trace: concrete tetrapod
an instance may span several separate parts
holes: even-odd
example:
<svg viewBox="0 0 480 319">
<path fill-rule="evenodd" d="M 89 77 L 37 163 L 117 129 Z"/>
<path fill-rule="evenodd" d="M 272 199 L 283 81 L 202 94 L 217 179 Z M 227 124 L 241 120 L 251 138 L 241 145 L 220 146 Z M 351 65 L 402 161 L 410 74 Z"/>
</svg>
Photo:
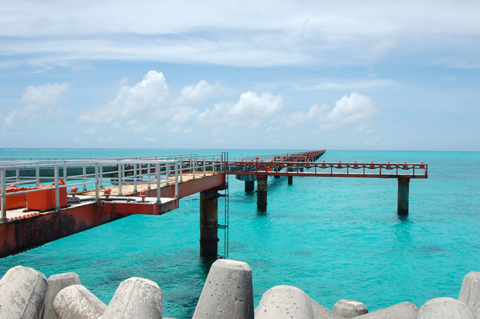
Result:
<svg viewBox="0 0 480 319">
<path fill-rule="evenodd" d="M 463 302 L 472 309 L 477 318 L 480 318 L 480 272 L 471 272 L 465 276 L 463 280 L 461 290 L 458 299 Z"/>
<path fill-rule="evenodd" d="M 256 314 L 255 319 L 289 319 L 293 318 L 298 319 L 315 319 L 312 308 L 311 298 L 304 292 L 298 288 L 292 286 L 280 285 L 281 286 L 276 286 L 268 290 L 263 294 L 259 305 L 256 310 Z"/>
<path fill-rule="evenodd" d="M 43 274 L 31 268 L 20 266 L 16 266 L 7 271 L 0 281 L 0 318 L 5 319 L 30 318 L 40 318 L 40 314 L 42 309 L 47 288 L 47 279 Z"/>
<path fill-rule="evenodd" d="M 73 272 L 68 273 L 60 274 L 50 276 L 47 281 L 48 285 L 45 297 L 44 305 L 41 318 L 44 319 L 57 319 L 53 306 L 54 299 L 61 290 L 69 286 L 74 285 L 80 285 L 81 283 L 79 278 L 77 274 Z"/>
<path fill-rule="evenodd" d="M 427 301 L 420 309 L 418 313 L 417 319 L 476 319 L 471 309 L 461 301 L 448 297 L 440 297 Z"/>
<path fill-rule="evenodd" d="M 53 302 L 54 310 L 58 319 L 95 319 L 101 317 L 106 310 L 107 306 L 86 288 L 81 285 L 72 285 L 63 289 L 58 293 Z"/>
<path fill-rule="evenodd" d="M 236 319 L 254 319 L 254 313 L 252 272 L 247 263 L 231 260 L 223 259 L 219 259 L 212 264 L 193 316 L 193 319 L 198 319 L 215 318 L 219 319 L 223 318 Z"/>
<path fill-rule="evenodd" d="M 334 306 L 333 311 L 335 314 L 343 318 L 347 319 L 359 316 L 368 313 L 368 310 L 364 304 L 358 301 L 350 300 L 339 300 Z"/>
<path fill-rule="evenodd" d="M 340 319 L 342 318 L 338 316 L 332 312 L 332 311 L 325 307 L 321 305 L 317 302 L 312 299 L 311 300 L 311 304 L 314 317 L 314 319 Z"/>
<path fill-rule="evenodd" d="M 408 302 L 404 302 L 385 308 L 366 314 L 354 318 L 365 319 L 417 319 L 418 310 L 418 306 Z"/>
<path fill-rule="evenodd" d="M 117 289 L 104 314 L 102 319 L 111 319 L 132 318 L 141 319 L 145 318 L 154 319 L 162 319 L 163 313 L 163 293 L 159 286 L 154 282 L 147 279 L 136 277 L 132 277 L 122 282 Z"/>
</svg>

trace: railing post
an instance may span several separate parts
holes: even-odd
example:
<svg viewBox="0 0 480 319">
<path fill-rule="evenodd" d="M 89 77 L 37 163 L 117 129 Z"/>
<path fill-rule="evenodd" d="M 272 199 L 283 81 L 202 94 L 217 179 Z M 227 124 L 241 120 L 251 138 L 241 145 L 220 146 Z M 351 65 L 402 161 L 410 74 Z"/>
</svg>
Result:
<svg viewBox="0 0 480 319">
<path fill-rule="evenodd" d="M 138 192 L 137 191 L 137 164 L 133 164 L 133 170 L 134 186 L 134 193 Z"/>
<path fill-rule="evenodd" d="M 63 167 L 63 179 L 65 183 L 66 186 L 67 183 L 67 173 L 66 162 Z"/>
<path fill-rule="evenodd" d="M 21 186 L 19 184 L 19 170 L 17 167 L 16 172 L 16 176 L 15 183 L 17 187 Z"/>
<path fill-rule="evenodd" d="M 151 169 L 150 164 L 147 164 L 148 176 L 147 174 L 148 182 L 148 190 L 151 190 Z"/>
<path fill-rule="evenodd" d="M 60 204 L 59 187 L 58 166 L 55 166 L 54 169 L 54 173 L 55 191 L 55 211 L 58 212 L 60 208 Z"/>
<path fill-rule="evenodd" d="M 182 184 L 183 180 L 183 165 L 182 156 L 180 156 L 180 166 L 181 164 L 180 171 L 180 181 Z"/>
<path fill-rule="evenodd" d="M 40 177 L 40 169 L 38 166 L 35 168 L 36 182 L 36 187 L 37 187 L 41 184 L 39 183 Z"/>
<path fill-rule="evenodd" d="M 99 170 L 98 163 L 95 163 L 95 202 L 97 203 L 99 199 Z"/>
<path fill-rule="evenodd" d="M 178 199 L 179 197 L 179 186 L 178 181 L 179 183 L 178 176 L 179 162 L 177 161 L 175 165 L 175 198 Z"/>
<path fill-rule="evenodd" d="M 196 165 L 197 163 L 197 157 L 195 154 L 195 158 L 193 162 L 193 180 L 195 180 Z"/>
<path fill-rule="evenodd" d="M 99 172 L 100 176 L 100 188 L 103 188 L 103 166 L 100 162 L 99 166 L 100 174 Z"/>
<path fill-rule="evenodd" d="M 87 191 L 86 180 L 86 164 L 83 164 L 83 179 L 84 185 L 83 190 L 84 192 Z"/>
<path fill-rule="evenodd" d="M 118 181 L 119 191 L 118 195 L 121 196 L 123 195 L 122 191 L 123 175 L 123 164 L 118 164 Z"/>
<path fill-rule="evenodd" d="M 205 157 L 203 157 L 203 175 L 205 178 L 206 174 L 206 164 Z"/>
<path fill-rule="evenodd" d="M 157 188 L 157 200 L 156 204 L 161 204 L 161 179 L 160 168 L 160 164 L 158 161 L 155 165 Z"/>
<path fill-rule="evenodd" d="M 0 170 L 1 188 L 1 206 L 0 223 L 3 223 L 7 221 L 6 212 L 6 169 L 4 168 Z"/>
</svg>

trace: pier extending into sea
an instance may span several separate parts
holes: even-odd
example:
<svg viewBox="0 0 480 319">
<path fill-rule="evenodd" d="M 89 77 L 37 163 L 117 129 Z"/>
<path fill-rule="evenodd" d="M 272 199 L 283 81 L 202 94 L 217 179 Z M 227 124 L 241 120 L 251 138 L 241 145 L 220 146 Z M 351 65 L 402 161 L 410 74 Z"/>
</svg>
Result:
<svg viewBox="0 0 480 319">
<path fill-rule="evenodd" d="M 27 158 L 21 159 L 0 159 L 1 208 L 0 223 L 0 257 L 5 257 L 84 230 L 133 214 L 159 215 L 178 208 L 181 198 L 200 192 L 200 251 L 203 256 L 216 258 L 218 254 L 218 230 L 224 231 L 224 244 L 222 257 L 228 257 L 229 202 L 228 179 L 231 174 L 239 180 L 245 181 L 245 192 L 255 192 L 255 180 L 257 184 L 257 208 L 261 211 L 267 210 L 268 177 L 288 176 L 288 184 L 292 185 L 294 177 L 379 178 L 398 178 L 398 200 L 397 211 L 399 215 L 408 215 L 409 179 L 428 178 L 428 165 L 423 163 L 344 163 L 340 161 L 336 163 L 316 162 L 326 150 L 233 159 L 229 159 L 227 152 L 208 156 L 193 154 L 121 158 L 83 159 L 60 158 L 44 159 Z M 219 214 L 219 206 L 224 212 Z M 223 205 L 219 205 L 219 201 L 223 200 Z"/>
</svg>

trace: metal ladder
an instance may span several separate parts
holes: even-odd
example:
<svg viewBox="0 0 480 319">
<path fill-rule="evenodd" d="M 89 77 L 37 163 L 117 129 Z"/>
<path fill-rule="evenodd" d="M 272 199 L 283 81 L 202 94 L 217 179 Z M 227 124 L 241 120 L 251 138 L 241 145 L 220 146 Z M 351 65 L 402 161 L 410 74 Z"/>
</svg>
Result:
<svg viewBox="0 0 480 319">
<path fill-rule="evenodd" d="M 224 199 L 224 215 L 223 224 L 221 224 L 219 219 L 218 229 L 224 230 L 223 255 L 219 254 L 217 258 L 224 258 L 224 259 L 228 258 L 229 248 L 229 192 L 228 181 L 229 175 L 227 174 L 228 166 L 228 152 L 222 152 L 222 160 L 224 164 L 225 180 L 226 186 L 223 194 L 219 194 L 219 198 L 220 197 Z"/>
</svg>

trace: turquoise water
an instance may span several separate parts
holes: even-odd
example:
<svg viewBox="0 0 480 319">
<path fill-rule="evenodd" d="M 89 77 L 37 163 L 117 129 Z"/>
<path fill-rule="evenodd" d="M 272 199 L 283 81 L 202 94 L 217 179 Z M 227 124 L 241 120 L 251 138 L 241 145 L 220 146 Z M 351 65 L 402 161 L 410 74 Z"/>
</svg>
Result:
<svg viewBox="0 0 480 319">
<path fill-rule="evenodd" d="M 402 220 L 396 215 L 397 180 L 388 179 L 294 178 L 292 186 L 287 185 L 287 178 L 269 179 L 268 211 L 263 213 L 256 211 L 256 196 L 244 194 L 244 184 L 230 176 L 230 258 L 247 262 L 253 271 L 255 305 L 259 303 L 262 293 L 275 285 L 286 284 L 299 287 L 320 303 L 331 309 L 338 299 L 355 299 L 363 302 L 371 311 L 404 301 L 414 302 L 419 307 L 429 299 L 441 296 L 458 297 L 463 276 L 470 271 L 480 271 L 480 153 L 454 152 L 389 152 L 327 151 L 322 158 L 327 161 L 392 162 L 424 162 L 429 164 L 429 179 L 410 181 L 410 215 Z M 164 315 L 173 317 L 191 318 L 208 271 L 208 264 L 199 259 L 199 196 L 195 195 L 181 200 L 179 209 L 161 216 L 132 216 L 62 239 L 14 256 L 0 259 L 0 276 L 14 265 L 28 266 L 43 272 L 47 277 L 57 273 L 75 271 L 85 286 L 107 304 L 121 281 L 133 276 L 148 278 L 158 283 L 164 292 Z M 0 150 L 0 157 L 11 156 L 123 156 L 180 153 L 176 150 Z M 229 151 L 230 157 L 283 152 L 289 151 L 245 151 Z M 221 151 L 193 151 L 210 155 Z"/>
</svg>

